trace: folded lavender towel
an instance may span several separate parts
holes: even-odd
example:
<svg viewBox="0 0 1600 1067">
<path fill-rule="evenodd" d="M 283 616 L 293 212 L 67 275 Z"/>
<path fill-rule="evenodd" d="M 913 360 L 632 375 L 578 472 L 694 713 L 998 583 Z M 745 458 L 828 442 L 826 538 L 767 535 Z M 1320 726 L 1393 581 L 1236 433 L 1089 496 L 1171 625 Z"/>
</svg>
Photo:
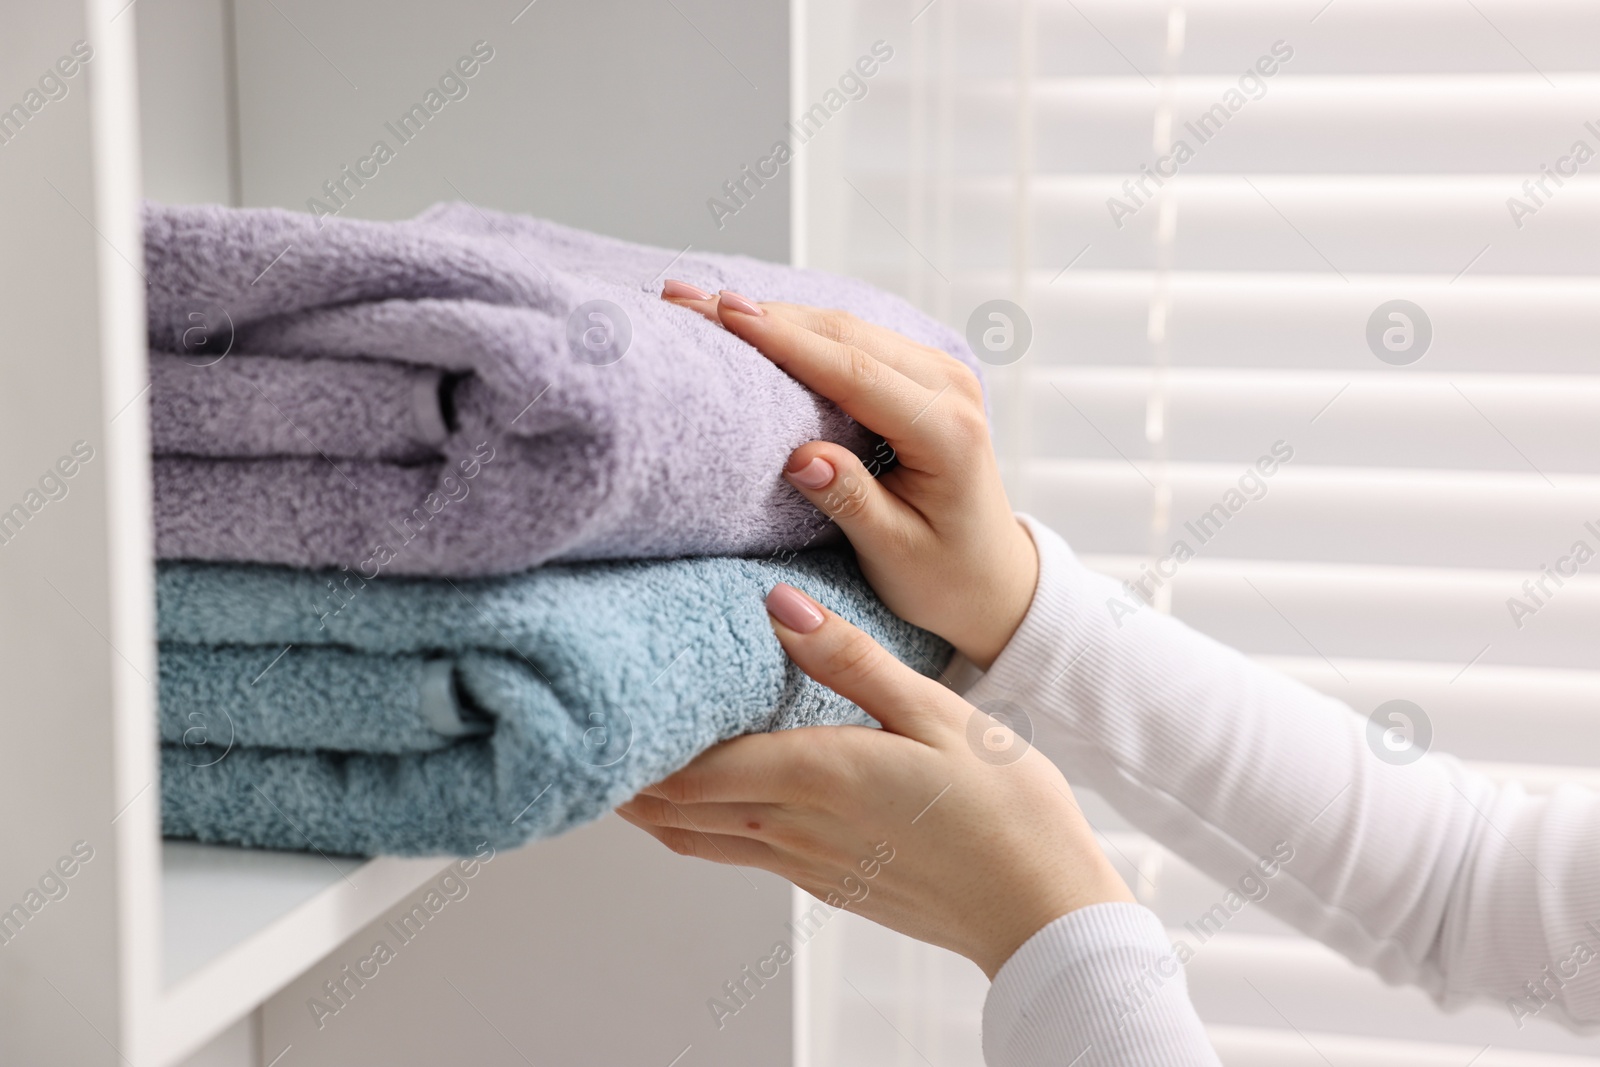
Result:
<svg viewBox="0 0 1600 1067">
<path fill-rule="evenodd" d="M 224 458 L 298 456 L 418 462 L 436 460 L 446 439 L 455 378 L 440 369 L 377 360 L 281 358 L 230 354 L 224 359 L 151 353 L 150 360 L 151 445 L 155 454 Z"/>
<path fill-rule="evenodd" d="M 824 543 L 831 525 L 780 477 L 788 453 L 807 440 L 827 437 L 865 454 L 882 443 L 731 334 L 657 297 L 664 274 L 754 297 L 840 307 L 976 364 L 961 337 L 894 297 L 850 279 L 737 257 L 649 248 L 526 218 L 444 203 L 407 222 L 325 221 L 286 211 L 147 204 L 145 218 L 150 347 L 178 355 L 155 374 L 155 524 L 160 557 L 350 567 L 363 572 L 468 575 L 516 572 L 547 561 L 688 555 L 760 555 Z"/>
</svg>

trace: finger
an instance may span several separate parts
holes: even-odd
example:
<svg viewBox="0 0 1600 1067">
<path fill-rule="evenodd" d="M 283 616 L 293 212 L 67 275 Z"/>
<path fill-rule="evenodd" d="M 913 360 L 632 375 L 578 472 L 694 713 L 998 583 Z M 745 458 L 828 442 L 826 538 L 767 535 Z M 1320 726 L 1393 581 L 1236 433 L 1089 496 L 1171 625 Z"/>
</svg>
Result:
<svg viewBox="0 0 1600 1067">
<path fill-rule="evenodd" d="M 857 347 L 928 388 L 936 390 L 948 384 L 958 375 L 966 375 L 976 381 L 969 368 L 944 350 L 918 343 L 888 328 L 857 317 L 845 311 L 779 302 L 763 302 L 762 307 L 769 312 L 789 320 L 820 336 L 844 345 Z"/>
<path fill-rule="evenodd" d="M 778 804 L 790 802 L 835 770 L 827 753 L 834 751 L 824 734 L 841 727 L 810 727 L 741 736 L 704 750 L 679 771 L 642 791 L 640 795 L 658 798 L 682 806 L 716 803 Z"/>
<path fill-rule="evenodd" d="M 729 865 L 755 867 L 772 871 L 779 866 L 781 860 L 771 847 L 762 842 L 747 838 L 701 833 L 668 827 L 658 827 L 619 810 L 619 816 L 650 835 L 677 854 Z"/>
<path fill-rule="evenodd" d="M 679 804 L 664 798 L 641 793 L 618 807 L 617 811 L 655 826 L 762 840 L 780 817 L 779 810 L 774 805 L 758 803 L 721 802 Z"/>
<path fill-rule="evenodd" d="M 781 582 L 767 595 L 766 606 L 781 644 L 790 657 L 807 675 L 858 705 L 890 732 L 930 744 L 940 741 L 958 717 L 950 701 L 961 702 L 936 682 L 899 661 L 872 638 L 794 587 Z"/>
<path fill-rule="evenodd" d="M 760 306 L 737 294 L 723 290 L 718 303 L 718 315 L 725 326 L 753 346 L 786 373 L 834 403 L 859 422 L 886 439 L 902 454 L 915 455 L 918 451 L 916 422 L 937 394 L 859 348 L 833 341 L 775 314 L 766 314 Z"/>
<path fill-rule="evenodd" d="M 674 279 L 668 279 L 663 283 L 661 298 L 666 301 L 697 312 L 712 322 L 721 325 L 717 312 L 717 296 L 691 284 Z"/>
<path fill-rule="evenodd" d="M 882 484 L 858 457 L 847 448 L 828 442 L 810 442 L 791 454 L 784 477 L 816 507 L 836 522 L 857 550 L 880 550 L 907 549 L 928 525 L 921 515 Z"/>
</svg>

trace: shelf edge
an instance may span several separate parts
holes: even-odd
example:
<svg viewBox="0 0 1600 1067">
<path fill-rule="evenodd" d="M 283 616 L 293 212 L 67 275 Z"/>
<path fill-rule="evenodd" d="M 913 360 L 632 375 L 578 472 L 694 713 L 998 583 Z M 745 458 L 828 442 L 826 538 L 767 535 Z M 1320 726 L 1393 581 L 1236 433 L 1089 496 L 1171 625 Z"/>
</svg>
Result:
<svg viewBox="0 0 1600 1067">
<path fill-rule="evenodd" d="M 449 857 L 377 857 L 365 863 L 350 874 L 172 984 L 160 994 L 154 1030 L 157 1063 L 173 1064 L 195 1051 L 278 992 L 316 962 L 454 861 Z"/>
</svg>

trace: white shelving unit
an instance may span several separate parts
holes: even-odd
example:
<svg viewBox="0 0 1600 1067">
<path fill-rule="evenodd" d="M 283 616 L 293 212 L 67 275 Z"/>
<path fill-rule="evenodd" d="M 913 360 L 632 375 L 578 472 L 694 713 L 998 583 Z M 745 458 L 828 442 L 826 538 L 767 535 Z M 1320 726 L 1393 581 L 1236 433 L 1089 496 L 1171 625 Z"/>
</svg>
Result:
<svg viewBox="0 0 1600 1067">
<path fill-rule="evenodd" d="M 158 1058 L 175 1063 L 254 1010 L 328 951 L 356 934 L 445 866 L 446 860 L 385 857 L 370 860 L 212 846 L 174 841 L 163 846 L 163 977 L 165 988 L 160 1010 Z"/>
<path fill-rule="evenodd" d="M 43 39 L 67 55 L 73 42 L 93 40 L 93 56 L 52 111 L 42 111 L 16 134 L 0 167 L 8 208 L 4 457 L 5 484 L 31 486 L 78 439 L 89 443 L 95 454 L 68 483 L 67 495 L 8 529 L 0 576 L 6 593 L 0 659 L 13 679 L 8 704 L 3 791 L 20 824 L 0 862 L 8 891 L 29 918 L 11 918 L 0 962 L 6 978 L 5 1062 L 175 1062 L 251 1011 L 307 966 L 440 868 L 441 860 L 327 861 L 318 856 L 160 842 L 155 778 L 147 436 L 143 406 L 143 308 L 137 263 L 139 174 L 133 23 L 109 3 L 37 11 L 28 33 L 8 40 L 5 70 L 21 70 L 21 45 Z M 69 878 L 39 886 L 54 864 L 80 841 L 93 855 Z M 48 903 L 33 911 L 27 895 L 35 887 Z"/>
<path fill-rule="evenodd" d="M 0 808 L 6 824 L 1 861 L 0 940 L 0 1063 L 153 1066 L 182 1063 L 269 1064 L 259 1041 L 265 1005 L 443 869 L 447 859 L 336 858 L 161 841 L 155 722 L 155 660 L 140 197 L 299 207 L 391 111 L 399 111 L 475 39 L 493 42 L 498 57 L 448 123 L 414 146 L 349 214 L 399 218 L 459 191 L 485 205 L 532 212 L 658 244 L 788 256 L 789 192 L 779 181 L 725 233 L 714 228 L 703 202 L 781 129 L 788 104 L 789 13 L 719 0 L 685 0 L 645 11 L 622 0 L 581 5 L 312 3 L 299 0 L 89 0 L 12 7 L 0 38 L 0 109 L 20 100 L 27 118 L 0 121 L 0 678 Z M 543 845 L 572 886 L 550 880 L 521 892 L 483 890 L 460 936 L 492 934 L 522 899 L 549 899 L 549 943 L 511 953 L 557 985 L 574 959 L 597 954 L 665 988 L 682 973 L 711 991 L 791 916 L 788 892 L 672 863 L 625 885 L 645 860 L 611 830 L 592 829 Z M 776 997 L 721 1046 L 702 1041 L 695 1063 L 793 1062 L 794 1005 Z M 645 903 L 661 928 L 704 919 L 713 936 L 655 946 L 638 913 Z M 36 107 L 29 94 L 80 41 L 93 53 Z M 438 981 L 412 949 L 411 977 L 387 980 L 386 997 L 405 1003 L 407 982 Z M 477 1023 L 456 1042 L 464 1061 L 501 1038 Z M 51 473 L 79 441 L 93 450 L 68 479 Z M 205 1051 L 207 1043 L 244 1024 L 258 1036 Z M 527 879 L 538 864 L 506 860 L 495 876 Z M 298 1048 L 281 1066 L 326 1062 L 330 1053 Z M 711 101 L 719 123 L 699 122 L 687 100 Z"/>
</svg>

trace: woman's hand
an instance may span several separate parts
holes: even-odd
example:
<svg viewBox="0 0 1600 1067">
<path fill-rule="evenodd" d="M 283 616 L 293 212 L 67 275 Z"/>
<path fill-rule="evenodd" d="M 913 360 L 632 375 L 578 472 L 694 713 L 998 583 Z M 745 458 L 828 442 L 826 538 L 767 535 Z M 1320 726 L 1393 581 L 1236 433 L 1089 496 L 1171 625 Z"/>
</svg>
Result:
<svg viewBox="0 0 1600 1067">
<path fill-rule="evenodd" d="M 834 907 L 846 907 L 902 933 L 955 951 L 974 961 L 991 978 L 1018 947 L 1049 922 L 1087 904 L 1134 899 L 1099 847 L 1059 771 L 1036 750 L 941 685 L 902 664 L 865 634 L 790 586 L 778 585 L 766 602 L 785 652 L 809 675 L 857 704 L 882 723 L 883 730 L 852 726 L 805 728 L 739 737 L 706 751 L 682 770 L 618 808 L 618 813 L 680 854 L 774 871 Z"/>
<path fill-rule="evenodd" d="M 841 312 L 780 303 L 757 304 L 729 291 L 716 297 L 677 281 L 666 282 L 662 297 L 708 316 L 754 346 L 778 366 L 886 440 L 899 459 L 897 468 L 875 479 L 849 450 L 830 442 L 809 442 L 791 455 L 787 477 L 798 490 L 837 522 L 856 550 L 865 577 L 886 605 L 902 618 L 942 636 L 982 669 L 987 669 L 1012 636 L 1029 607 L 1038 573 L 1037 551 L 1007 502 L 988 431 L 978 377 L 952 356 Z"/>
</svg>

